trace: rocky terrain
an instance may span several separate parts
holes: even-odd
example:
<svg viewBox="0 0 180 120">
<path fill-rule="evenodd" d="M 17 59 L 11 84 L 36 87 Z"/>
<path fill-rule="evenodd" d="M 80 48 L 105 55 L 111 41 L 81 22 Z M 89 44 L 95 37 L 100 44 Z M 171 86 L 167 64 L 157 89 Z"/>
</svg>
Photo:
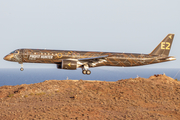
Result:
<svg viewBox="0 0 180 120">
<path fill-rule="evenodd" d="M 65 120 L 72 119 L 83 120 L 101 120 L 105 119 L 110 120 L 123 119 L 143 120 L 147 119 L 152 120 L 180 120 L 180 82 L 173 79 L 164 75 L 155 75 L 148 78 L 139 78 L 119 80 L 116 82 L 96 81 L 76 80 L 47 80 L 41 83 L 31 84 L 25 84 L 13 86 L 4 86 L 0 87 L 0 120 L 32 120 L 41 119 L 45 120 L 50 119 L 56 119 Z"/>
</svg>

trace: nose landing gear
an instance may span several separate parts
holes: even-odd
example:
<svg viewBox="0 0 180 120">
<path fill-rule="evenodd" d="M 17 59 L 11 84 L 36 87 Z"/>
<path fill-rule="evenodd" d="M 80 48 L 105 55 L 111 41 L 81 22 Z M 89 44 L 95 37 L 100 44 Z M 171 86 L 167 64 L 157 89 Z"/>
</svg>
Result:
<svg viewBox="0 0 180 120">
<path fill-rule="evenodd" d="M 23 65 L 22 63 L 21 66 L 20 71 L 23 71 L 24 70 Z"/>
</svg>

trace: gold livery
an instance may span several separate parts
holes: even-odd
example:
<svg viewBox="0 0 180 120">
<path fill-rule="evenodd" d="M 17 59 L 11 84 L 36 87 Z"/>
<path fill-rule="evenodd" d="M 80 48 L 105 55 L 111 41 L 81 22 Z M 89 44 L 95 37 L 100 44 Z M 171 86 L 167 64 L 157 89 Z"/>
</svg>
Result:
<svg viewBox="0 0 180 120">
<path fill-rule="evenodd" d="M 57 68 L 60 69 L 65 69 L 74 70 L 78 68 L 82 68 L 82 73 L 88 75 L 92 72 L 88 69 L 92 67 L 107 66 L 121 66 L 125 67 L 134 66 L 138 66 L 151 64 L 158 63 L 175 60 L 176 58 L 172 56 L 169 56 L 169 54 L 172 44 L 174 36 L 174 34 L 168 34 L 153 51 L 149 54 L 141 54 L 127 53 L 107 52 L 102 52 L 84 51 L 80 51 L 68 50 L 70 51 L 62 50 L 56 50 L 36 49 L 18 49 L 12 52 L 4 57 L 4 60 L 10 61 L 17 62 L 21 64 L 21 66 L 20 70 L 23 71 L 23 63 L 50 63 L 57 64 Z"/>
</svg>

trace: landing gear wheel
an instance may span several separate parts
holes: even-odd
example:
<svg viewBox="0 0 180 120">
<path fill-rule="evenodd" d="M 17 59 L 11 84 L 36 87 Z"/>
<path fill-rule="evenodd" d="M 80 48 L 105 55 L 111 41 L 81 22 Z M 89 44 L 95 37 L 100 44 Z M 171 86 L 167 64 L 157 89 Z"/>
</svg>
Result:
<svg viewBox="0 0 180 120">
<path fill-rule="evenodd" d="M 25 68 L 20 68 L 20 71 L 23 71 L 24 69 Z"/>
<path fill-rule="evenodd" d="M 85 64 L 82 68 L 82 73 L 85 74 L 90 75 L 91 73 L 90 69 L 89 71 L 88 68 L 89 70 L 89 65 L 87 64 Z"/>
<path fill-rule="evenodd" d="M 86 72 L 87 75 L 90 75 L 91 73 L 90 69 L 89 71 L 88 69 Z"/>
<path fill-rule="evenodd" d="M 23 63 L 20 63 L 21 65 L 20 71 L 23 71 L 24 70 L 23 65 Z"/>
<path fill-rule="evenodd" d="M 88 72 L 85 70 L 83 70 L 82 73 L 85 74 Z"/>
</svg>

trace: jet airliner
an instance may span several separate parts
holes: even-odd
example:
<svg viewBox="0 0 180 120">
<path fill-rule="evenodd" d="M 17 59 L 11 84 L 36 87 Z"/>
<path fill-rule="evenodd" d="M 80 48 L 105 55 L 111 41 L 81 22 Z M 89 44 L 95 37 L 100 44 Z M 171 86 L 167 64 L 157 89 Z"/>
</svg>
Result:
<svg viewBox="0 0 180 120">
<path fill-rule="evenodd" d="M 18 49 L 12 52 L 4 57 L 4 60 L 16 62 L 17 62 L 22 65 L 21 66 L 20 70 L 23 71 L 24 69 L 23 67 L 23 63 L 49 63 L 56 64 L 58 69 L 76 70 L 78 68 L 82 68 L 82 73 L 85 74 L 90 75 L 91 73 L 92 72 L 88 69 L 92 67 L 107 66 L 119 66 L 124 67 L 139 66 L 158 63 L 176 60 L 176 58 L 172 56 L 169 56 L 169 54 L 173 40 L 174 36 L 174 34 L 168 34 L 159 44 L 151 53 L 147 54 L 128 53 L 108 52 L 98 52 L 88 51 L 60 50 L 56 50 L 36 49 Z"/>
</svg>

